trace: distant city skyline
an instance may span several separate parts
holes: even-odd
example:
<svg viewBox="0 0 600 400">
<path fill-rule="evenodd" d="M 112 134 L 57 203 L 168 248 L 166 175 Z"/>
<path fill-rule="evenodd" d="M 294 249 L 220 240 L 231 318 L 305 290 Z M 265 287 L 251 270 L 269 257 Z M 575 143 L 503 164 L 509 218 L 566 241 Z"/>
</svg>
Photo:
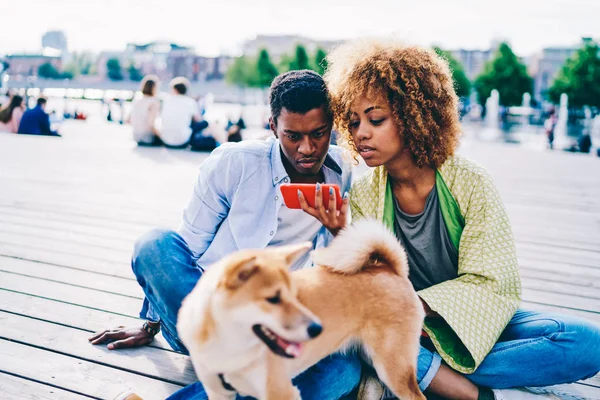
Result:
<svg viewBox="0 0 600 400">
<path fill-rule="evenodd" d="M 546 47 L 576 46 L 584 36 L 600 38 L 600 2 L 596 0 L 507 0 L 500 2 L 469 0 L 434 0 L 417 2 L 405 0 L 378 0 L 369 2 L 345 0 L 328 0 L 325 5 L 318 0 L 293 1 L 289 0 L 223 0 L 206 5 L 178 0 L 163 1 L 155 0 L 105 0 L 98 2 L 83 2 L 79 0 L 21 0 L 10 7 L 3 7 L 2 25 L 4 34 L 0 36 L 0 53 L 36 52 L 41 49 L 41 37 L 46 31 L 61 30 L 66 34 L 70 51 L 86 51 L 98 52 L 124 49 L 127 43 L 142 43 L 165 40 L 192 47 L 200 55 L 236 54 L 244 41 L 261 34 L 270 35 L 296 34 L 316 39 L 334 40 L 368 36 L 393 36 L 411 43 L 440 46 L 447 49 L 487 49 L 493 40 L 507 40 L 518 55 L 528 56 Z"/>
</svg>

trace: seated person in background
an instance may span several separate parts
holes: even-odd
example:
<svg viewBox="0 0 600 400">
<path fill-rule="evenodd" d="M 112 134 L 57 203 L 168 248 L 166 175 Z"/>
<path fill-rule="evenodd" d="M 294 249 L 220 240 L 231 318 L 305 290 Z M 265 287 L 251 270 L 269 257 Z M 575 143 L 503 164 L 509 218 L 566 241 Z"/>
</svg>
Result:
<svg viewBox="0 0 600 400">
<path fill-rule="evenodd" d="M 18 95 L 14 95 L 0 110 L 0 132 L 11 133 L 17 133 L 22 116 L 24 112 L 25 108 L 23 97 Z"/>
<path fill-rule="evenodd" d="M 50 120 L 49 116 L 45 111 L 47 100 L 43 96 L 37 99 L 37 105 L 32 109 L 25 111 L 20 122 L 18 133 L 25 134 L 55 136 L 60 136 L 56 131 L 52 131 L 50 125 Z"/>
<path fill-rule="evenodd" d="M 141 89 L 143 97 L 134 101 L 132 106 L 132 110 L 130 115 L 129 120 L 133 128 L 133 136 L 135 141 L 141 146 L 155 146 L 162 145 L 162 141 L 156 128 L 155 123 L 160 111 L 160 101 L 156 95 L 159 83 L 159 79 L 154 75 L 147 75 L 143 80 L 141 84 Z"/>
<path fill-rule="evenodd" d="M 160 137 L 166 147 L 177 148 L 184 148 L 191 144 L 194 134 L 199 133 L 207 127 L 208 123 L 202 119 L 198 112 L 197 105 L 193 98 L 186 95 L 189 86 L 189 82 L 186 78 L 180 77 L 176 77 L 170 82 L 171 90 L 171 95 L 164 100 L 161 116 L 162 127 L 160 129 Z"/>
</svg>

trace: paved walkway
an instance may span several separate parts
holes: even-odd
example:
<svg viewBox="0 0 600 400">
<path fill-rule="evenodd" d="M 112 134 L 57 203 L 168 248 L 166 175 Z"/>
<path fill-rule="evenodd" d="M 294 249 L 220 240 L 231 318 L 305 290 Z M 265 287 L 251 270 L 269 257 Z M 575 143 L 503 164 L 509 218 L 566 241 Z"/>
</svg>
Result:
<svg viewBox="0 0 600 400">
<path fill-rule="evenodd" d="M 134 388 L 146 399 L 160 399 L 195 379 L 189 359 L 170 350 L 164 341 L 159 339 L 149 348 L 109 352 L 105 347 L 88 345 L 87 338 L 91 332 L 119 325 L 136 325 L 142 294 L 130 270 L 129 262 L 133 241 L 141 234 L 153 227 L 176 227 L 195 181 L 198 166 L 207 155 L 182 151 L 136 148 L 130 140 L 128 128 L 91 121 L 67 123 L 63 139 L 0 134 L 0 391 L 2 399 L 64 399 L 81 398 L 110 399 L 127 388 Z M 524 306 L 580 316 L 600 323 L 600 159 L 572 154 L 538 152 L 508 145 L 475 143 L 466 141 L 460 152 L 472 156 L 490 169 L 498 184 L 513 223 L 524 284 Z M 600 399 L 600 379 L 596 378 L 574 386 L 588 399 Z"/>
</svg>

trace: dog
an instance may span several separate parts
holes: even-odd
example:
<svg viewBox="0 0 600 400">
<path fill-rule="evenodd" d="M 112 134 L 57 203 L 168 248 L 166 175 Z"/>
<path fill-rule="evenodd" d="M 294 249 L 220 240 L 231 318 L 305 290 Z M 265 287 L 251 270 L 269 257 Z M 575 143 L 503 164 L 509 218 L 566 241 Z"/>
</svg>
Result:
<svg viewBox="0 0 600 400">
<path fill-rule="evenodd" d="M 424 316 L 424 309 L 408 278 L 408 268 L 405 252 L 395 236 L 379 222 L 364 219 L 341 231 L 329 247 L 311 252 L 315 266 L 290 273 L 289 266 L 313 246 L 309 243 L 254 250 L 243 250 L 230 255 L 208 268 L 194 289 L 185 299 L 179 312 L 177 328 L 181 341 L 188 349 L 196 372 L 210 400 L 234 399 L 236 393 L 265 400 L 300 399 L 300 393 L 290 380 L 330 354 L 359 344 L 380 378 L 396 396 L 402 399 L 425 399 L 419 388 L 416 377 L 419 342 Z"/>
</svg>

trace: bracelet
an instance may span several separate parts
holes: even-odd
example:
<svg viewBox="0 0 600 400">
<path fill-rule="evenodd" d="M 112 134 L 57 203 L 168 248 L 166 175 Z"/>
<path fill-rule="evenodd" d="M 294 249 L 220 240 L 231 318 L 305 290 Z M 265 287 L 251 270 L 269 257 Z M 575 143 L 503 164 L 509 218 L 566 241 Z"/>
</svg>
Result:
<svg viewBox="0 0 600 400">
<path fill-rule="evenodd" d="M 146 331 L 148 333 L 153 336 L 156 336 L 160 331 L 160 326 L 157 328 L 150 327 L 147 321 L 145 321 L 142 327 L 142 329 Z"/>
</svg>

